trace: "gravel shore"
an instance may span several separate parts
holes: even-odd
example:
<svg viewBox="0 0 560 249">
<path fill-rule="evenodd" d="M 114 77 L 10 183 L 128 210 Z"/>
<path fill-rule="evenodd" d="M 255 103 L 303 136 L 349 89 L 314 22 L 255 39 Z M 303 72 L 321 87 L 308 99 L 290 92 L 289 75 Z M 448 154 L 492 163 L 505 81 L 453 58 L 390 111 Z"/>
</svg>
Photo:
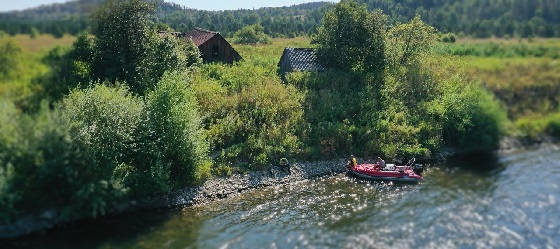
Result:
<svg viewBox="0 0 560 249">
<path fill-rule="evenodd" d="M 323 176 L 339 174 L 346 171 L 345 165 L 346 159 L 338 159 L 336 160 L 320 161 L 300 163 L 293 163 L 289 167 L 273 166 L 270 169 L 262 171 L 254 171 L 243 175 L 235 174 L 229 177 L 210 179 L 200 186 L 196 187 L 186 188 L 166 194 L 155 197 L 149 200 L 139 201 L 133 201 L 115 206 L 108 214 L 116 214 L 135 210 L 160 208 L 177 207 L 202 204 L 231 196 L 252 189 L 268 186 L 289 183 Z M 39 215 L 30 215 L 22 218 L 11 224 L 0 224 L 0 238 L 13 238 L 22 236 L 39 231 L 53 228 L 60 225 L 76 221 L 86 217 L 79 217 L 71 220 L 63 219 L 58 210 L 47 210 Z"/>
</svg>

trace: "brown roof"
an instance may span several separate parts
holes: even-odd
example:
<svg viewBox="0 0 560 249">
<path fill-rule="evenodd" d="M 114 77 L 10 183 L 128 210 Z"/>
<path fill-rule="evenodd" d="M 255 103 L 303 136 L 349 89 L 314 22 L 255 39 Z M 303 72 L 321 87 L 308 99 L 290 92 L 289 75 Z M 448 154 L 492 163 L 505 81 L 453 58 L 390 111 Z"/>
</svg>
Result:
<svg viewBox="0 0 560 249">
<path fill-rule="evenodd" d="M 198 28 L 195 28 L 191 31 L 183 34 L 183 35 L 186 39 L 191 38 L 196 45 L 199 46 L 203 44 L 219 33 Z"/>
</svg>

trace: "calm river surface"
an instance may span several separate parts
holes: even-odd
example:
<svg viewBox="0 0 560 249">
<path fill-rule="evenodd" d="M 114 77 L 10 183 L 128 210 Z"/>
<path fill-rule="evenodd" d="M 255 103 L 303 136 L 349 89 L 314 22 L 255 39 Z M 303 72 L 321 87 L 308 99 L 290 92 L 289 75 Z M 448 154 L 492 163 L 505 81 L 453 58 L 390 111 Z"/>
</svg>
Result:
<svg viewBox="0 0 560 249">
<path fill-rule="evenodd" d="M 446 164 L 429 168 L 425 175 L 425 181 L 418 185 L 396 185 L 364 182 L 341 175 L 252 191 L 230 199 L 219 201 L 200 207 L 191 207 L 180 210 L 135 213 L 83 224 L 25 238 L 7 243 L 9 248 L 560 248 L 560 149 L 556 145 L 543 148 L 502 155 L 488 159 L 454 159 Z"/>
</svg>

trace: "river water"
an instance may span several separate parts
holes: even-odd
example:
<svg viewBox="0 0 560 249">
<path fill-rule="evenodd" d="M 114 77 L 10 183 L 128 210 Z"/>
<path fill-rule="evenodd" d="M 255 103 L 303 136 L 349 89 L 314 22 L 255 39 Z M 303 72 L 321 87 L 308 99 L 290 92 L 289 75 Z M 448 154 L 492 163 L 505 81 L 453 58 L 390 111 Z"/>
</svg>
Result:
<svg viewBox="0 0 560 249">
<path fill-rule="evenodd" d="M 556 145 L 536 149 L 483 158 L 456 158 L 443 165 L 429 167 L 425 175 L 425 181 L 417 185 L 400 185 L 388 183 L 375 183 L 349 178 L 343 175 L 322 178 L 246 192 L 239 196 L 198 207 L 189 207 L 182 210 L 139 212 L 82 224 L 5 243 L 11 248 L 560 248 L 560 149 Z"/>
</svg>

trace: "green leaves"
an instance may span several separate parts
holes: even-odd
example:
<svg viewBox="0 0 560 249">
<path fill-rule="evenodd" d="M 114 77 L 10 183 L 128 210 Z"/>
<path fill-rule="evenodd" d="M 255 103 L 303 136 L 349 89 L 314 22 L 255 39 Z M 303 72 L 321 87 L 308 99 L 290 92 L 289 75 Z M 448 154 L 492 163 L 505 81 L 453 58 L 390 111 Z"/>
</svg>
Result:
<svg viewBox="0 0 560 249">
<path fill-rule="evenodd" d="M 12 78 L 14 76 L 14 72 L 18 70 L 19 64 L 18 58 L 21 54 L 21 48 L 11 41 L 9 41 L 0 43 L 0 79 L 4 80 Z"/>
<path fill-rule="evenodd" d="M 384 40 L 386 24 L 386 17 L 380 12 L 368 12 L 365 5 L 361 5 L 352 0 L 343 0 L 325 14 L 322 25 L 318 29 L 318 33 L 313 38 L 313 42 L 317 44 L 318 52 L 318 59 L 327 66 L 342 69 L 347 71 L 351 70 L 359 72 L 379 73 L 383 71 L 385 66 L 385 44 Z"/>
<path fill-rule="evenodd" d="M 387 35 L 386 42 L 388 44 L 386 52 L 389 63 L 396 65 L 408 65 L 413 63 L 417 63 L 421 55 L 429 51 L 436 40 L 436 35 L 435 28 L 424 23 L 419 16 L 417 16 L 408 23 L 400 24 L 390 29 Z"/>
<path fill-rule="evenodd" d="M 156 167 L 155 172 L 161 172 L 155 175 L 163 176 L 163 179 L 157 176 L 153 179 L 163 185 L 167 184 L 168 188 L 192 184 L 201 180 L 208 176 L 210 168 L 208 153 L 209 148 L 204 131 L 201 127 L 201 122 L 198 112 L 198 104 L 195 96 L 188 84 L 188 75 L 176 72 L 171 72 L 164 75 L 155 89 L 146 96 L 146 114 L 144 118 L 144 122 L 142 138 L 144 146 L 143 150 L 146 155 L 145 162 L 135 162 L 139 165 L 147 165 L 144 167 Z"/>
<path fill-rule="evenodd" d="M 254 44 L 252 45 L 261 44 L 271 44 L 270 37 L 264 33 L 264 31 L 263 27 L 259 24 L 255 24 L 253 25 L 246 26 L 239 30 L 234 34 L 234 42 L 238 44 Z"/>
</svg>

